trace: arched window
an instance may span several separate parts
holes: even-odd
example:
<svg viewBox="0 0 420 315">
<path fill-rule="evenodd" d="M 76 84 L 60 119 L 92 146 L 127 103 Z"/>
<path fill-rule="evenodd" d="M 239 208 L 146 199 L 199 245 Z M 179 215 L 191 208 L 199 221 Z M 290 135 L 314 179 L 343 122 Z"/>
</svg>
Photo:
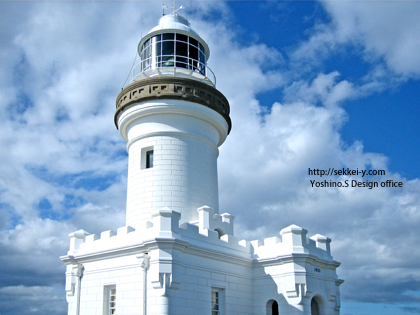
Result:
<svg viewBox="0 0 420 315">
<path fill-rule="evenodd" d="M 266 308 L 267 312 L 265 313 L 268 315 L 279 315 L 278 303 L 274 300 L 269 300 L 267 303 Z"/>
<path fill-rule="evenodd" d="M 319 307 L 317 302 L 314 297 L 313 299 L 312 297 L 311 304 L 311 315 L 319 315 Z"/>
</svg>

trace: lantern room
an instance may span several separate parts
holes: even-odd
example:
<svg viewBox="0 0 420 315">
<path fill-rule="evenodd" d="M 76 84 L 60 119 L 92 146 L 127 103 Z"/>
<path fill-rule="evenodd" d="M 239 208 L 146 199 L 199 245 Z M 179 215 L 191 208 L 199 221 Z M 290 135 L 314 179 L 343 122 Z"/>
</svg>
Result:
<svg viewBox="0 0 420 315">
<path fill-rule="evenodd" d="M 146 35 L 141 40 L 138 45 L 138 53 L 140 57 L 140 62 L 133 68 L 132 81 L 136 81 L 155 76 L 170 76 L 187 77 L 201 81 L 211 85 L 215 87 L 216 79 L 212 71 L 207 67 L 207 63 L 210 53 L 208 45 L 190 26 L 190 24 L 186 18 L 175 13 L 165 15 L 160 19 L 159 24 L 155 27 Z"/>
</svg>

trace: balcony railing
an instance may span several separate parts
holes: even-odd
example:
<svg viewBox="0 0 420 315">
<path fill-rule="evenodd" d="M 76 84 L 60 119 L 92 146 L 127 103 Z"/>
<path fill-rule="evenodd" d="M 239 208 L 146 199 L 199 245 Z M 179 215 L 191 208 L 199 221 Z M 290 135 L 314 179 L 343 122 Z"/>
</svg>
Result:
<svg viewBox="0 0 420 315">
<path fill-rule="evenodd" d="M 194 59 L 182 56 L 165 55 L 156 57 L 156 61 L 153 65 L 151 57 L 142 61 L 133 67 L 130 73 L 130 81 L 136 81 L 150 77 L 161 76 L 186 77 L 206 83 L 214 87 L 216 86 L 216 78 L 212 70 L 206 65 Z"/>
</svg>

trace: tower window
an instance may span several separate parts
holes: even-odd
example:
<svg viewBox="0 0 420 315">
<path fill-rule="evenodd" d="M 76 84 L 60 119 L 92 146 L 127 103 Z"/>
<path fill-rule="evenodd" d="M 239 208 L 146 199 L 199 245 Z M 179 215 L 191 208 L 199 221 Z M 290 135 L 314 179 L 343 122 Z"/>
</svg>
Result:
<svg viewBox="0 0 420 315">
<path fill-rule="evenodd" d="M 150 147 L 145 147 L 141 149 L 140 165 L 140 169 L 144 170 L 145 169 L 153 168 L 154 162 L 154 147 L 152 146 L 148 146 Z"/>
<path fill-rule="evenodd" d="M 152 150 L 150 150 L 146 152 L 146 168 L 152 168 L 153 166 L 153 153 L 154 151 Z"/>
<path fill-rule="evenodd" d="M 105 286 L 104 291 L 104 315 L 111 315 L 116 314 L 116 286 L 114 285 L 112 286 Z"/>
<path fill-rule="evenodd" d="M 212 298 L 212 315 L 219 315 L 220 313 L 220 305 L 219 292 L 217 291 L 212 291 L 211 300 Z"/>
<path fill-rule="evenodd" d="M 224 291 L 221 289 L 212 288 L 211 295 L 211 315 L 222 315 L 224 314 L 223 310 L 224 308 L 224 294 L 223 296 Z"/>
</svg>

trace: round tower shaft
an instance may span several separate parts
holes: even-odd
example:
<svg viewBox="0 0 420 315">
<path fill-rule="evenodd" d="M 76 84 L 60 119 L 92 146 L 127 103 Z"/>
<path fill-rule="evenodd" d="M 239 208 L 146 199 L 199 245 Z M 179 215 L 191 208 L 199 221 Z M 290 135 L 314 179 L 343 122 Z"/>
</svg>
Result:
<svg viewBox="0 0 420 315">
<path fill-rule="evenodd" d="M 218 190 L 217 167 L 218 148 L 225 140 L 230 130 L 229 104 L 224 95 L 215 88 L 215 77 L 207 66 L 207 62 L 210 52 L 207 44 L 197 33 L 192 30 L 187 19 L 176 14 L 162 16 L 158 25 L 142 38 L 138 46 L 140 62 L 133 70 L 132 82 L 121 91 L 117 97 L 114 121 L 122 136 L 127 142 L 127 148 L 129 155 L 127 194 L 127 209 L 126 224 L 135 227 L 143 227 L 151 217 L 151 212 L 166 206 L 181 213 L 181 223 L 198 221 L 197 208 L 207 205 L 218 213 Z"/>
</svg>

